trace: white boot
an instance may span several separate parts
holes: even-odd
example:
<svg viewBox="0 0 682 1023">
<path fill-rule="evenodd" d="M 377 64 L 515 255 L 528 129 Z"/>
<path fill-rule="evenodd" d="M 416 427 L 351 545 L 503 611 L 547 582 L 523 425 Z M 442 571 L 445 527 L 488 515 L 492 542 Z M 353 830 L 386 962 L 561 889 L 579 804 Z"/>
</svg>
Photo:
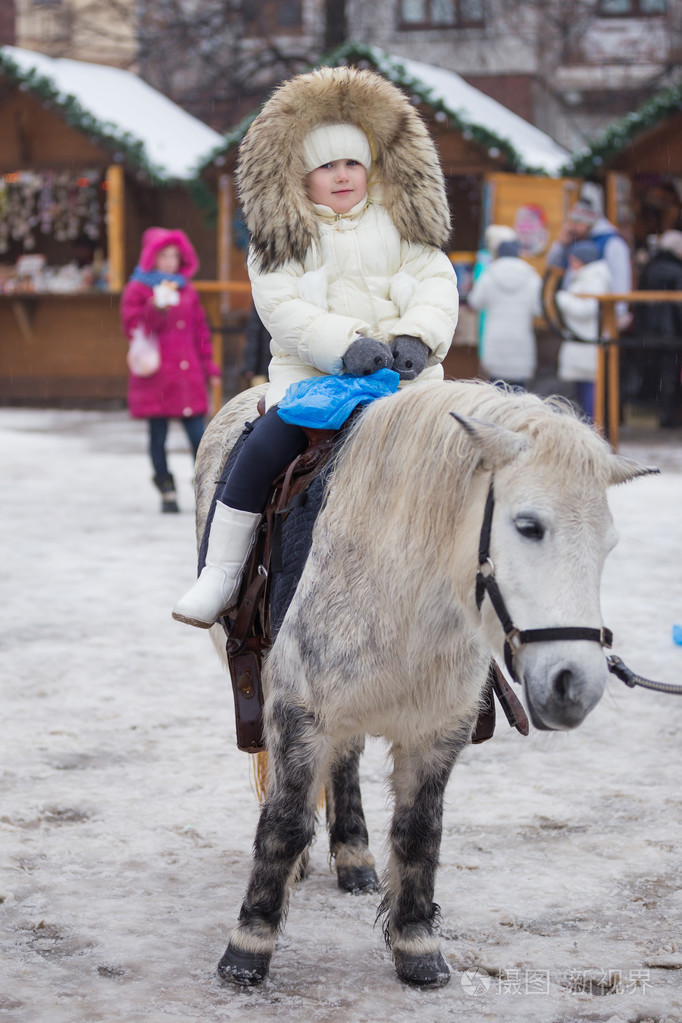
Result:
<svg viewBox="0 0 682 1023">
<path fill-rule="evenodd" d="M 218 500 L 210 530 L 205 565 L 194 586 L 181 597 L 172 612 L 172 618 L 200 628 L 208 628 L 213 625 L 222 612 L 228 609 L 236 598 L 243 568 L 252 545 L 256 528 L 261 519 L 261 514 L 231 508 Z"/>
</svg>

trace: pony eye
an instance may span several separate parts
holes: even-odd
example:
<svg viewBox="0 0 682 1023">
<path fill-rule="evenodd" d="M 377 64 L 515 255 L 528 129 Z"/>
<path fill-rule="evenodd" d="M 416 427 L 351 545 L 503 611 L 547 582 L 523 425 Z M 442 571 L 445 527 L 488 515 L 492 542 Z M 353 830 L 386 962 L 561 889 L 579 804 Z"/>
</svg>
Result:
<svg viewBox="0 0 682 1023">
<path fill-rule="evenodd" d="M 526 515 L 515 518 L 515 526 L 518 532 L 523 536 L 532 540 L 542 540 L 545 534 L 545 528 L 539 520 L 531 516 Z"/>
</svg>

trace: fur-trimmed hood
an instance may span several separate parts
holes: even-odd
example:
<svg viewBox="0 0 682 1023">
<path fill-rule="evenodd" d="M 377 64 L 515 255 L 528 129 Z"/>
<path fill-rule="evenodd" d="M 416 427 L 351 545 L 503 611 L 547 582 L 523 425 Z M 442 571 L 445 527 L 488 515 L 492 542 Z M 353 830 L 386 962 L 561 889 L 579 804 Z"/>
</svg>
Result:
<svg viewBox="0 0 682 1023">
<path fill-rule="evenodd" d="M 450 221 L 443 176 L 434 144 L 419 114 L 399 88 L 375 72 L 347 67 L 325 67 L 290 79 L 278 88 L 253 122 L 241 144 L 237 174 L 239 194 L 251 238 L 252 250 L 261 271 L 271 271 L 290 259 L 300 260 L 319 235 L 318 223 L 306 190 L 302 142 L 306 135 L 321 124 L 349 122 L 361 127 L 369 139 L 374 163 L 368 184 L 369 195 L 380 199 L 404 240 L 444 248 L 449 240 Z"/>
</svg>

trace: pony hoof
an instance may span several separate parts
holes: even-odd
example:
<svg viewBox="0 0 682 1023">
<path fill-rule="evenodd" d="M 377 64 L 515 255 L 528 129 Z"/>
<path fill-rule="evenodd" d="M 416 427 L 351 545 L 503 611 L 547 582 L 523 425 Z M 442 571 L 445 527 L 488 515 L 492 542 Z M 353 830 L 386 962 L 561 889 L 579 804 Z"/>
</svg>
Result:
<svg viewBox="0 0 682 1023">
<path fill-rule="evenodd" d="M 267 976 L 271 958 L 271 954 L 263 953 L 249 953 L 237 948 L 230 942 L 216 969 L 220 977 L 224 981 L 244 986 L 255 986 L 261 983 Z"/>
<path fill-rule="evenodd" d="M 396 971 L 399 979 L 407 984 L 423 987 L 436 987 L 443 986 L 449 982 L 451 975 L 448 967 L 439 951 L 421 955 L 417 954 L 411 955 L 403 953 L 398 950 L 393 950 L 393 954 Z"/>
<path fill-rule="evenodd" d="M 336 868 L 339 889 L 354 894 L 377 892 L 379 885 L 378 877 L 373 867 L 367 866 L 341 866 Z"/>
</svg>

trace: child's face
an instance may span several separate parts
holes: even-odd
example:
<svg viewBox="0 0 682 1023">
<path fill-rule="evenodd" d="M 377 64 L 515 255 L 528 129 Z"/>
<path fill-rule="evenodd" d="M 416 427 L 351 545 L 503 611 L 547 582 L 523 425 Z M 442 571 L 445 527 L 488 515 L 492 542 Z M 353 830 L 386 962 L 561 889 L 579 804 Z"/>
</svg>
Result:
<svg viewBox="0 0 682 1023">
<path fill-rule="evenodd" d="M 155 267 L 159 272 L 173 274 L 177 273 L 180 265 L 180 252 L 176 245 L 169 245 L 159 250 L 157 254 L 155 262 Z"/>
<path fill-rule="evenodd" d="M 367 193 L 367 175 L 364 166 L 355 160 L 341 159 L 323 165 L 310 172 L 307 176 L 308 188 L 312 202 L 330 207 L 337 214 L 346 213 L 364 198 Z"/>
</svg>

